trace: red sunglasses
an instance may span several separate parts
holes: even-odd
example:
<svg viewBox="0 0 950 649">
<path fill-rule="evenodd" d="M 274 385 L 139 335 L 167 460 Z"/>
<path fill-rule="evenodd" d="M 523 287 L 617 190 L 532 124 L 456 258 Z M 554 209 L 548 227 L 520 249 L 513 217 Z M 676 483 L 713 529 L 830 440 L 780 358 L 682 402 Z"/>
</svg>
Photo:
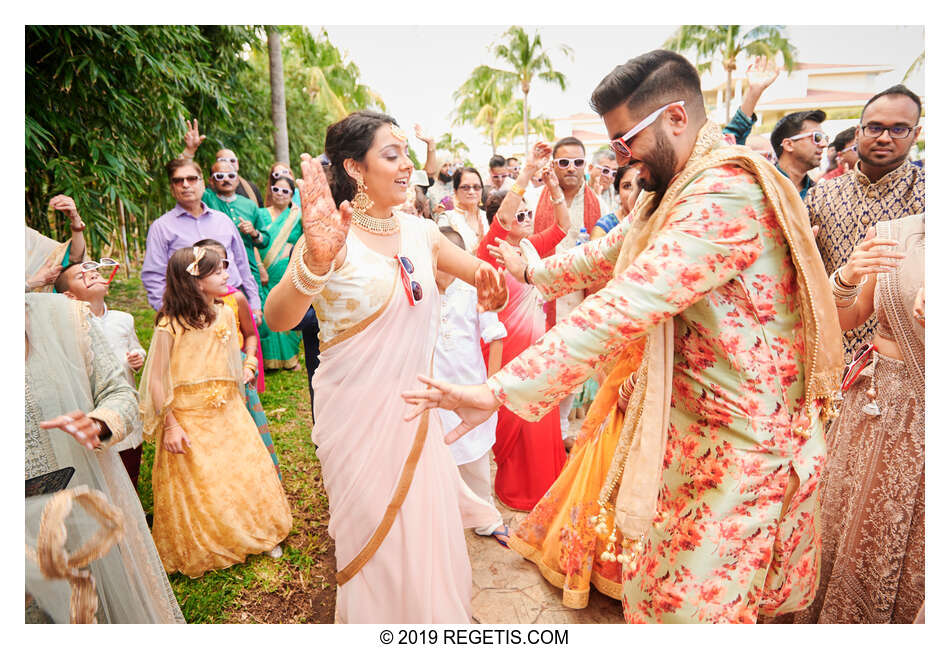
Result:
<svg viewBox="0 0 950 649">
<path fill-rule="evenodd" d="M 412 278 L 414 271 L 414 267 L 411 261 L 405 256 L 395 255 L 395 258 L 399 264 L 402 281 L 410 306 L 415 306 L 420 302 L 423 296 L 422 288 L 420 283 Z"/>
</svg>

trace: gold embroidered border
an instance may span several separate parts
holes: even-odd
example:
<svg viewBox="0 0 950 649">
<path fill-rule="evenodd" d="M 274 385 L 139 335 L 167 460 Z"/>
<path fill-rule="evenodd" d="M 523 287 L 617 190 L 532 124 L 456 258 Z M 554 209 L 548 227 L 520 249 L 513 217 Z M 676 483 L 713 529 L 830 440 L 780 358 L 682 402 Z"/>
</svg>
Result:
<svg viewBox="0 0 950 649">
<path fill-rule="evenodd" d="M 320 349 L 324 352 L 334 346 L 352 337 L 366 329 L 372 323 L 379 318 L 388 307 L 391 302 L 400 277 L 399 270 L 397 269 L 390 294 L 386 301 L 378 311 L 350 328 L 344 331 L 329 342 L 321 342 Z"/>
</svg>

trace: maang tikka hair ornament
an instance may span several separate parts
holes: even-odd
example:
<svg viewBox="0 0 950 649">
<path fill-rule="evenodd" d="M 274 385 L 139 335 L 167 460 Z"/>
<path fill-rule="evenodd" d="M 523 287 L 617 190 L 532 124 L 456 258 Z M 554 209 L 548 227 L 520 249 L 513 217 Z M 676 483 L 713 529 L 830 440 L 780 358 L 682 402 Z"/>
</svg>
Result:
<svg viewBox="0 0 950 649">
<path fill-rule="evenodd" d="M 196 246 L 193 247 L 194 261 L 186 267 L 186 271 L 190 274 L 197 277 L 199 274 L 198 263 L 205 256 L 206 248 Z"/>
</svg>

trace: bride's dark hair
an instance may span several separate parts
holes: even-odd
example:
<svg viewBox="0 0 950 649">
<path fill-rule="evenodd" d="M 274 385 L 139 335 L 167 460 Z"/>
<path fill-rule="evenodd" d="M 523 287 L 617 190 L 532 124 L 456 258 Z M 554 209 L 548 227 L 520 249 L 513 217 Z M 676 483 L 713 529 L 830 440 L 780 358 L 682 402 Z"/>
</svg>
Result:
<svg viewBox="0 0 950 649">
<path fill-rule="evenodd" d="M 334 201 L 338 206 L 344 201 L 352 200 L 356 192 L 357 183 L 346 172 L 342 163 L 347 157 L 362 163 L 372 144 L 377 130 L 384 125 L 398 125 L 395 119 L 386 114 L 369 110 L 360 110 L 333 124 L 327 129 L 324 152 L 332 164 L 325 171 Z"/>
</svg>

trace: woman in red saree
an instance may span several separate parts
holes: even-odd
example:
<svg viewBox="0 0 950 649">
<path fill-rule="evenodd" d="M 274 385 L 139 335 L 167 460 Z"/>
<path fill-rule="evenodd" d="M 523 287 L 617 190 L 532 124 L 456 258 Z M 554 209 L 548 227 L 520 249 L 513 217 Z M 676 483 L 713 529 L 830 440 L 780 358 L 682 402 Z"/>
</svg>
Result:
<svg viewBox="0 0 950 649">
<path fill-rule="evenodd" d="M 495 490 L 497 497 L 510 509 L 530 511 L 558 476 L 566 459 L 560 428 L 559 414 L 556 410 L 537 422 L 528 422 L 504 408 L 500 408 L 493 450 L 497 467 Z M 486 206 L 486 212 L 497 210 L 489 231 L 479 245 L 477 256 L 497 267 L 499 263 L 492 255 L 492 250 L 499 240 L 521 247 L 526 255 L 545 255 L 554 249 L 569 227 L 569 214 L 555 176 L 548 168 L 544 170 L 545 183 L 555 202 L 556 221 L 545 230 L 534 234 L 534 215 L 522 198 L 526 185 L 550 153 L 550 146 L 538 142 L 524 165 L 516 182 L 508 192 L 494 194 Z M 502 365 L 514 358 L 541 337 L 545 331 L 545 316 L 539 294 L 535 289 L 504 272 L 509 294 L 508 305 L 499 314 L 499 319 L 505 326 L 508 333 L 502 353 Z"/>
</svg>

